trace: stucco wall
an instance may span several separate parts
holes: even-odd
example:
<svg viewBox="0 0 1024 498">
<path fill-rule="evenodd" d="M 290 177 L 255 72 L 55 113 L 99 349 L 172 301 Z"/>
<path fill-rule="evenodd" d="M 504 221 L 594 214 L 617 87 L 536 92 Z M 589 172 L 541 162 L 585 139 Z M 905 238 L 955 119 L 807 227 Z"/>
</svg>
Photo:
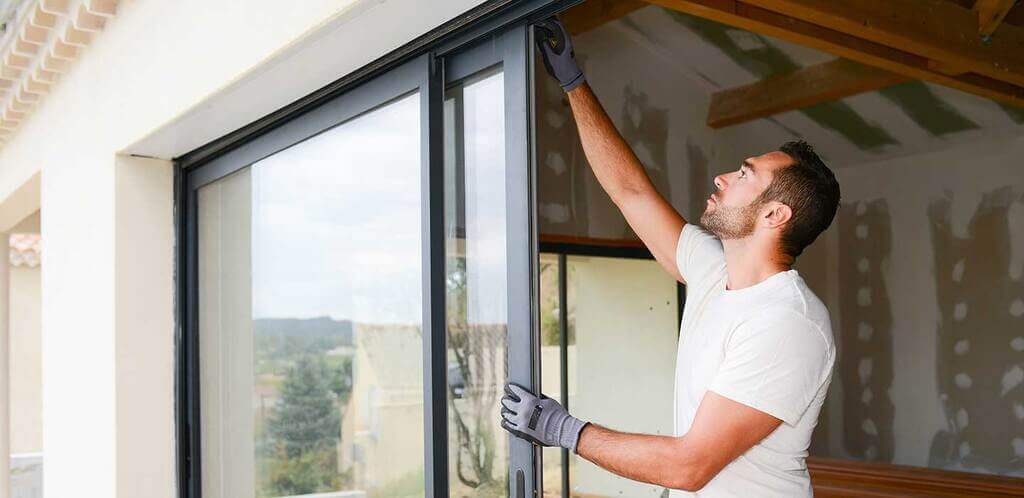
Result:
<svg viewBox="0 0 1024 498">
<path fill-rule="evenodd" d="M 173 422 L 174 247 L 171 158 L 236 129 L 364 65 L 476 5 L 479 1 L 350 0 L 213 2 L 193 0 L 167 2 L 122 0 L 115 15 L 0 150 L 0 201 L 39 178 L 38 208 L 42 208 L 47 263 L 41 272 L 42 372 L 44 480 L 45 496 L 173 496 L 175 464 Z M 161 160 L 132 159 L 125 151 Z"/>
<path fill-rule="evenodd" d="M 11 453 L 35 453 L 42 451 L 42 423 L 40 317 L 41 300 L 40 285 L 40 267 L 13 267 L 10 272 L 10 343 L 10 355 Z"/>
<path fill-rule="evenodd" d="M 40 328 L 41 294 L 40 286 L 41 267 L 23 264 L 10 267 L 9 297 L 10 301 L 9 334 L 10 346 L 9 350 L 10 372 L 9 384 L 10 392 L 10 450 L 12 454 L 37 453 L 42 450 L 42 365 Z M 10 233 L 25 234 L 39 234 L 41 214 L 37 211 L 11 227 Z"/>
</svg>

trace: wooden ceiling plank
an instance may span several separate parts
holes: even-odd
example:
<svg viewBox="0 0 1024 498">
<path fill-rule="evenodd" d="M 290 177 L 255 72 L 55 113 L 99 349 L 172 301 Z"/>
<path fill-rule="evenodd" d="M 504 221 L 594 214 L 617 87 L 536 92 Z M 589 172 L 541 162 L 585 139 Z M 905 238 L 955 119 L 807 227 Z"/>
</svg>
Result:
<svg viewBox="0 0 1024 498">
<path fill-rule="evenodd" d="M 977 14 L 947 0 L 758 0 L 757 5 L 768 10 L 944 63 L 954 67 L 963 67 L 974 73 L 1024 87 L 1024 29 L 1016 26 L 1005 26 L 998 36 L 985 41 L 978 34 Z"/>
<path fill-rule="evenodd" d="M 719 91 L 712 95 L 708 112 L 707 125 L 714 129 L 737 124 L 789 111 L 796 110 L 909 81 L 908 77 L 841 58 L 832 61 L 810 66 L 785 74 L 772 77 L 750 84 Z"/>
<path fill-rule="evenodd" d="M 929 67 L 929 58 L 900 50 L 772 11 L 735 0 L 645 0 L 650 3 L 738 28 L 781 39 L 827 52 L 831 54 L 902 75 L 912 79 L 924 80 L 1016 106 L 1024 106 L 1024 87 L 976 74 L 965 74 L 953 75 L 936 72 Z"/>
<path fill-rule="evenodd" d="M 993 33 L 1017 2 L 1017 0 L 977 0 L 973 7 L 973 11 L 977 14 L 978 26 L 979 35 L 987 37 L 992 35 Z"/>
<path fill-rule="evenodd" d="M 560 17 L 570 34 L 575 35 L 591 30 L 606 23 L 622 17 L 649 4 L 640 0 L 589 0 L 563 12 Z"/>
</svg>

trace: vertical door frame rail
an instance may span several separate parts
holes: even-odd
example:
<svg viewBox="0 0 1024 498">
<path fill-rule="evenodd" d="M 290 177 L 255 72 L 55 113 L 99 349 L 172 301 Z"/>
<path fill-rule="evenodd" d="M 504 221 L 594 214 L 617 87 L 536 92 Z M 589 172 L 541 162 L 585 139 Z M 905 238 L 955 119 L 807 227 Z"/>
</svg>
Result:
<svg viewBox="0 0 1024 498">
<path fill-rule="evenodd" d="M 538 284 L 536 275 L 537 239 L 534 208 L 533 139 L 531 126 L 533 49 L 531 23 L 583 1 L 579 0 L 490 0 L 362 68 L 261 119 L 175 159 L 176 289 L 175 362 L 176 478 L 178 498 L 202 498 L 201 465 L 198 293 L 198 189 L 362 114 L 418 91 L 420 97 L 422 242 L 424 354 L 424 484 L 427 498 L 448 497 L 448 472 L 444 224 L 443 96 L 445 78 L 442 60 L 452 61 L 447 70 L 456 70 L 473 44 L 500 44 L 506 91 L 506 170 L 509 276 L 509 379 L 533 388 L 539 376 L 536 306 Z M 539 493 L 540 450 L 513 437 L 509 470 L 512 497 L 534 496 Z"/>
<path fill-rule="evenodd" d="M 567 412 L 574 408 L 569 405 L 569 386 L 568 379 L 569 375 L 568 338 L 569 331 L 568 316 L 568 271 L 567 267 L 568 259 L 566 253 L 558 253 L 557 263 L 558 267 L 559 344 L 560 369 L 559 373 L 560 381 L 560 399 Z M 571 488 L 569 467 L 570 463 L 570 453 L 566 447 L 560 451 L 562 498 L 570 498 Z"/>
<path fill-rule="evenodd" d="M 443 58 L 445 88 L 501 65 L 503 75 L 505 148 L 507 295 L 507 350 L 508 380 L 534 390 L 539 384 L 539 327 L 536 317 L 536 306 L 539 286 L 536 278 L 537 242 L 533 193 L 535 189 L 531 128 L 532 60 L 532 39 L 527 25 L 519 24 L 477 42 Z M 539 449 L 519 438 L 510 438 L 509 471 L 509 496 L 518 498 L 533 495 L 539 484 Z"/>
</svg>

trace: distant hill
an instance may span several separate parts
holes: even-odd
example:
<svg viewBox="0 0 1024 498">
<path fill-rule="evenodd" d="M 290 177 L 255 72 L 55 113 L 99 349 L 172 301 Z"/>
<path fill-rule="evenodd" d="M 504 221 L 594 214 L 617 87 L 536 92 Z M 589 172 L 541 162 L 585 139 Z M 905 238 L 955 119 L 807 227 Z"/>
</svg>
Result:
<svg viewBox="0 0 1024 498">
<path fill-rule="evenodd" d="M 326 316 L 308 319 L 288 318 L 263 318 L 254 320 L 254 332 L 257 337 L 271 339 L 298 338 L 310 340 L 319 339 L 331 339 L 333 344 L 342 345 L 352 345 L 353 327 L 351 320 L 335 320 Z"/>
</svg>

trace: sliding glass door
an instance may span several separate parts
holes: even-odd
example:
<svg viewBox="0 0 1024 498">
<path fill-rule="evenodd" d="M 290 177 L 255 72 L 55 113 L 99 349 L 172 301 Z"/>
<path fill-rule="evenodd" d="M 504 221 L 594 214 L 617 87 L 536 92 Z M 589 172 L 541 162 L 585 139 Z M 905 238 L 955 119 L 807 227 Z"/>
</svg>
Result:
<svg viewBox="0 0 1024 498">
<path fill-rule="evenodd" d="M 425 496 L 425 381 L 431 376 L 424 367 L 425 338 L 424 285 L 430 274 L 425 265 L 426 197 L 422 182 L 429 155 L 422 131 L 429 61 L 424 58 L 395 71 L 388 82 L 364 86 L 203 167 L 190 177 L 195 206 L 195 340 L 197 426 L 201 479 L 194 484 L 203 497 L 280 497 L 330 492 L 331 496 L 402 497 Z"/>
<path fill-rule="evenodd" d="M 429 52 L 363 81 L 270 129 L 190 166 L 181 175 L 182 290 L 179 360 L 179 432 L 181 496 L 192 498 L 274 498 L 313 495 L 337 498 L 470 497 L 533 496 L 539 452 L 499 428 L 499 402 L 506 380 L 532 388 L 537 385 L 536 260 L 528 115 L 531 42 L 527 26 L 521 23 L 440 53 Z"/>
<path fill-rule="evenodd" d="M 536 347 L 532 309 L 536 286 L 531 277 L 535 243 L 530 198 L 532 176 L 529 155 L 527 101 L 526 97 L 528 33 L 525 27 L 518 27 L 480 42 L 445 59 L 444 121 L 445 137 L 445 218 L 449 471 L 450 497 L 492 497 L 533 495 L 535 451 L 530 445 L 512 437 L 499 426 L 499 404 L 505 382 L 510 380 L 531 387 L 535 384 L 534 352 Z"/>
</svg>

